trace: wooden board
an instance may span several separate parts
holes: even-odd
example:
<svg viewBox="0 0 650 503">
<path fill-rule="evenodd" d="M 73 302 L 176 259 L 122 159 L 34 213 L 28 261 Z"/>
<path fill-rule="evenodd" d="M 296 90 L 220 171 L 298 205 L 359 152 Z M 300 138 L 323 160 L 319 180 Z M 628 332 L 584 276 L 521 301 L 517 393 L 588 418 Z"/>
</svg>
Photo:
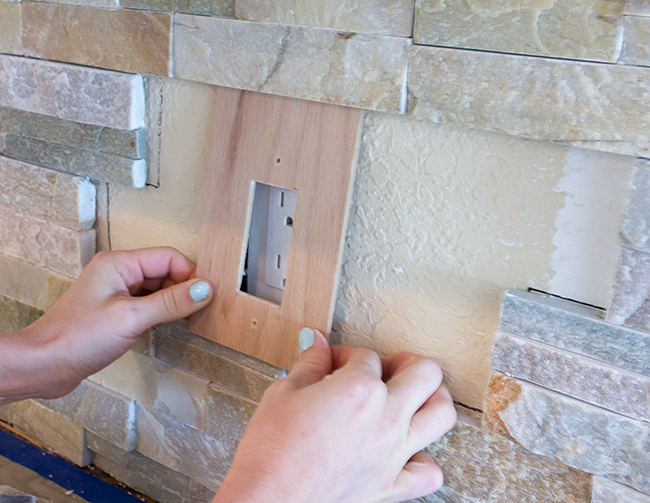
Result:
<svg viewBox="0 0 650 503">
<path fill-rule="evenodd" d="M 208 201 L 203 223 L 197 275 L 210 279 L 215 287 L 215 298 L 212 304 L 192 318 L 191 329 L 194 333 L 288 370 L 299 357 L 298 334 L 303 327 L 318 329 L 327 335 L 330 331 L 354 175 L 356 169 L 363 111 L 356 109 L 291 99 L 251 92 L 220 88 L 214 109 L 215 132 Z M 252 203 L 252 181 L 297 191 L 298 195 L 284 296 L 280 306 L 239 291 L 245 256 Z"/>
</svg>

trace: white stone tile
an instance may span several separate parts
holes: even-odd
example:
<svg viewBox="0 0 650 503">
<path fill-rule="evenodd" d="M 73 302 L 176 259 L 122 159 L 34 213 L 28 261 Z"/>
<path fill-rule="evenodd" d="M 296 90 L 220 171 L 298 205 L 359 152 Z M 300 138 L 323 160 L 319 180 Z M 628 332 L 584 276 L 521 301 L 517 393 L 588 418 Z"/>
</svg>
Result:
<svg viewBox="0 0 650 503">
<path fill-rule="evenodd" d="M 645 66 L 650 66 L 650 17 L 626 16 L 624 23 L 624 38 L 621 56 L 619 61 L 625 64 Z"/>
<path fill-rule="evenodd" d="M 605 478 L 599 477 L 594 477 L 592 485 L 592 494 L 591 503 L 650 503 L 650 495 L 640 493 L 623 485 L 614 482 Z"/>
<path fill-rule="evenodd" d="M 625 14 L 631 15 L 642 16 L 650 16 L 650 0 L 627 0 L 625 10 Z"/>
</svg>

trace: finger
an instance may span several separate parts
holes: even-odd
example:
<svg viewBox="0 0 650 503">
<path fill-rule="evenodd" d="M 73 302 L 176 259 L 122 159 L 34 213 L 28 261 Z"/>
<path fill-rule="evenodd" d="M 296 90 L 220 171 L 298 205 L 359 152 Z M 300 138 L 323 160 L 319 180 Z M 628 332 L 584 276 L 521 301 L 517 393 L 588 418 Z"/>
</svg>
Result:
<svg viewBox="0 0 650 503">
<path fill-rule="evenodd" d="M 319 331 L 305 328 L 300 331 L 299 338 L 299 342 L 302 353 L 298 361 L 294 366 L 285 381 L 292 384 L 297 388 L 303 388 L 320 381 L 331 372 L 332 366 L 332 358 L 329 344 L 326 338 Z"/>
<path fill-rule="evenodd" d="M 360 370 L 368 372 L 381 379 L 382 375 L 382 367 L 381 360 L 376 352 L 365 348 L 345 346 L 340 346 L 333 354 L 333 358 L 332 371 L 358 371 Z"/>
<path fill-rule="evenodd" d="M 452 396 L 445 385 L 441 385 L 439 389 L 433 394 L 415 414 L 412 418 L 408 436 L 407 446 L 411 449 L 416 450 L 423 449 L 443 436 L 447 432 L 452 429 L 457 419 L 457 413 L 453 403 Z"/>
<path fill-rule="evenodd" d="M 114 263 L 118 272 L 128 287 L 142 281 L 146 278 L 162 278 L 169 277 L 177 284 L 188 280 L 196 269 L 196 264 L 172 247 L 159 247 L 126 251 L 112 252 L 109 256 Z"/>
<path fill-rule="evenodd" d="M 440 368 L 433 360 L 411 353 L 401 353 L 390 358 L 383 360 L 384 368 L 384 375 L 393 406 L 399 409 L 409 420 L 436 391 L 440 387 L 442 380 L 442 372 Z"/>
<path fill-rule="evenodd" d="M 404 467 L 398 476 L 395 483 L 393 496 L 396 501 L 402 501 L 416 499 L 428 495 L 437 491 L 442 487 L 444 480 L 442 472 L 430 456 L 420 450 L 409 461 Z"/>
</svg>

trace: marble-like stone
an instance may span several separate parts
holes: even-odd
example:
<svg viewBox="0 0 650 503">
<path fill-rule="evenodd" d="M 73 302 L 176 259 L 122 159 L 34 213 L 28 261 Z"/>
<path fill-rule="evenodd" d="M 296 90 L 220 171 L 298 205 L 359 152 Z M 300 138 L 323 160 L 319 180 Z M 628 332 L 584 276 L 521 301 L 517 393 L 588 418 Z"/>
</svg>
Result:
<svg viewBox="0 0 650 503">
<path fill-rule="evenodd" d="M 620 60 L 621 63 L 644 66 L 650 66 L 650 20 L 648 17 L 632 16 L 626 16 L 624 22 L 624 38 Z"/>
<path fill-rule="evenodd" d="M 610 324 L 604 320 L 605 312 L 559 299 L 516 290 L 509 290 L 503 295 L 501 307 L 500 324 L 501 330 L 515 334 L 562 349 L 587 356 L 650 377 L 650 336 L 642 332 Z"/>
<path fill-rule="evenodd" d="M 640 158 L 634 166 L 632 183 L 630 185 L 629 197 L 624 220 L 621 230 L 622 237 L 626 240 L 629 247 L 650 252 L 650 161 Z"/>
<path fill-rule="evenodd" d="M 78 387 L 70 393 L 58 399 L 36 399 L 35 401 L 62 416 L 70 420 L 74 421 L 80 407 L 85 394 L 87 392 L 89 385 L 87 381 L 82 381 Z"/>
<path fill-rule="evenodd" d="M 607 313 L 607 320 L 612 323 L 637 329 L 646 332 L 650 332 L 650 252 L 636 250 L 621 246 L 621 253 L 618 272 L 613 290 L 613 297 Z M 650 342 L 648 342 L 646 352 L 650 351 Z"/>
<path fill-rule="evenodd" d="M 0 2 L 0 53 L 4 53 L 22 55 L 21 26 L 21 3 L 10 3 Z"/>
<path fill-rule="evenodd" d="M 8 297 L 30 306 L 43 310 L 47 309 L 48 295 L 48 274 L 46 270 L 32 264 L 15 258 L 0 254 L 0 295 Z"/>
<path fill-rule="evenodd" d="M 403 112 L 409 39 L 335 31 L 324 29 L 261 23 L 178 14 L 174 18 L 174 77 L 223 86 L 256 91 L 309 100 L 370 109 L 397 112 Z"/>
<path fill-rule="evenodd" d="M 650 377 L 638 374 L 573 353 L 504 332 L 498 332 L 495 337 L 491 366 L 495 369 L 513 377 L 524 380 L 624 415 L 636 419 L 650 421 Z"/>
<path fill-rule="evenodd" d="M 42 311 L 17 301 L 4 296 L 0 296 L 0 333 L 7 333 L 21 330 L 37 320 L 44 313 Z"/>
<path fill-rule="evenodd" d="M 565 0 L 530 2 L 492 2 L 488 0 L 417 0 L 414 29 L 414 43 L 421 44 L 484 50 L 498 52 L 536 55 L 609 62 L 615 62 L 619 52 L 619 45 L 625 0 L 585 0 L 581 1 Z"/>
<path fill-rule="evenodd" d="M 218 384 L 212 384 L 210 387 L 210 397 L 209 401 L 207 433 L 221 442 L 230 450 L 234 451 L 239 443 L 249 422 L 257 407 L 256 403 L 252 401 L 228 391 Z"/>
<path fill-rule="evenodd" d="M 5 134 L 5 156 L 17 159 L 33 164 L 99 180 L 111 182 L 135 188 L 142 188 L 146 185 L 147 175 L 146 159 L 133 159 L 100 152 L 95 152 L 66 145 L 9 134 Z"/>
<path fill-rule="evenodd" d="M 37 403 L 29 400 L 12 403 L 12 422 L 14 426 L 28 437 L 55 453 L 71 461 L 78 466 L 87 466 L 91 460 L 91 455 L 86 447 L 83 428 L 66 418 Z"/>
<path fill-rule="evenodd" d="M 650 493 L 650 480 L 647 476 L 650 471 L 650 423 L 637 421 L 535 385 L 497 374 L 492 377 L 485 402 L 484 419 L 487 427 L 498 433 L 508 436 L 525 448 L 535 453 L 555 459 L 569 466 L 627 485 L 636 490 Z"/>
<path fill-rule="evenodd" d="M 360 33 L 372 33 L 400 37 L 410 37 L 413 21 L 413 0 L 332 0 L 325 2 L 314 0 L 236 0 L 236 17 L 245 20 L 317 27 Z"/>
<path fill-rule="evenodd" d="M 625 14 L 639 16 L 650 16 L 650 0 L 627 0 L 625 8 Z"/>
<path fill-rule="evenodd" d="M 650 495 L 643 494 L 633 490 L 628 487 L 622 485 L 600 477 L 594 477 L 592 485 L 592 494 L 591 503 L 650 503 Z"/>
<path fill-rule="evenodd" d="M 170 14 L 129 10 L 108 10 L 89 7 L 32 2 L 25 2 L 23 6 L 23 47 L 26 55 L 45 59 L 67 62 L 128 72 L 169 77 L 171 61 L 171 18 Z"/>
<path fill-rule="evenodd" d="M 0 208 L 45 220 L 74 230 L 87 230 L 93 227 L 95 220 L 96 188 L 88 179 L 57 172 L 3 157 L 0 157 Z"/>
<path fill-rule="evenodd" d="M 235 16 L 235 7 L 237 0 L 120 0 L 121 7 L 128 8 L 158 11 L 171 12 L 212 16 L 229 17 L 231 18 Z"/>
<path fill-rule="evenodd" d="M 130 130 L 144 127 L 144 89 L 142 76 L 40 60 L 4 55 L 0 55 L 0 80 L 3 84 L 0 88 L 0 106 L 4 106 L 52 116 L 73 121 L 119 129 Z"/>
<path fill-rule="evenodd" d="M 598 64 L 442 48 L 412 46 L 410 56 L 408 90 L 408 112 L 411 117 L 443 124 L 456 124 L 466 127 L 500 132 L 522 137 L 548 141 L 572 143 L 594 149 L 645 157 L 650 156 L 650 68 Z"/>
<path fill-rule="evenodd" d="M 162 413 L 137 403 L 136 424 L 136 450 L 142 454 L 170 469 L 188 476 L 205 486 L 216 491 L 219 487 L 230 467 L 234 453 L 226 449 L 221 442 L 190 426 L 166 417 Z"/>
<path fill-rule="evenodd" d="M 7 211 L 0 207 L 0 252 L 13 257 L 24 260 L 70 277 L 77 277 L 95 253 L 95 229 L 84 231 L 75 231 L 35 218 Z"/>
</svg>

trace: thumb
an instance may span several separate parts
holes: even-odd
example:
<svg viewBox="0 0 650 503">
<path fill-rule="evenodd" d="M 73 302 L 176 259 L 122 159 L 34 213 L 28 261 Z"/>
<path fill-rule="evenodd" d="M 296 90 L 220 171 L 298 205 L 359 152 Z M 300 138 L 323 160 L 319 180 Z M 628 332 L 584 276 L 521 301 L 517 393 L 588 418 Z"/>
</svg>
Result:
<svg viewBox="0 0 650 503">
<path fill-rule="evenodd" d="M 214 290 L 207 280 L 193 279 L 158 291 L 145 297 L 139 297 L 128 299 L 136 308 L 138 323 L 141 323 L 140 331 L 144 331 L 154 325 L 184 318 L 201 309 L 211 302 Z"/>
<path fill-rule="evenodd" d="M 320 381 L 332 371 L 332 356 L 329 344 L 325 337 L 321 332 L 307 328 L 303 328 L 299 334 L 299 343 L 302 354 L 286 379 L 297 387 L 302 388 Z"/>
</svg>

